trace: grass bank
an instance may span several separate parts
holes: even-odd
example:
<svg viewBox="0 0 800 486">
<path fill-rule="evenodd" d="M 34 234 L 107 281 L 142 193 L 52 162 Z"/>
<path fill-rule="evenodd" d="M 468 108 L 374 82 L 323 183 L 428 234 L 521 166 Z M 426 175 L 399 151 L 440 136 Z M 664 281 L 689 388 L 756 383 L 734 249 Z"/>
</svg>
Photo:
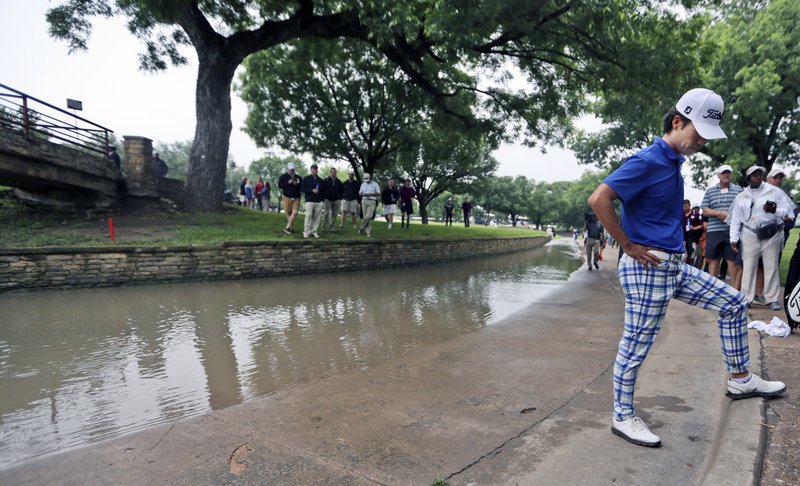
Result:
<svg viewBox="0 0 800 486">
<path fill-rule="evenodd" d="M 80 246 L 101 247 L 114 245 L 110 239 L 108 219 L 113 219 L 116 244 L 146 246 L 168 246 L 192 244 L 211 244 L 232 241 L 274 241 L 302 239 L 303 215 L 299 216 L 295 224 L 296 233 L 290 236 L 282 233 L 287 221 L 284 213 L 267 213 L 226 205 L 223 211 L 216 213 L 188 213 L 163 204 L 140 208 L 110 211 L 100 214 L 64 214 L 26 207 L 12 198 L 8 190 L 0 192 L 0 248 L 31 248 L 51 246 Z M 518 237 L 523 236 L 539 236 L 546 233 L 522 228 L 472 226 L 465 228 L 462 224 L 449 227 L 433 222 L 425 226 L 415 220 L 409 229 L 402 229 L 396 221 L 393 230 L 388 230 L 384 218 L 380 217 L 373 222 L 372 238 L 378 240 Z M 335 232 L 320 232 L 321 239 L 338 241 L 364 239 L 350 224 Z"/>
<path fill-rule="evenodd" d="M 785 245 L 781 256 L 780 267 L 781 285 L 785 284 L 790 262 L 795 249 L 797 246 L 800 229 L 792 229 L 790 232 L 789 237 Z"/>
</svg>

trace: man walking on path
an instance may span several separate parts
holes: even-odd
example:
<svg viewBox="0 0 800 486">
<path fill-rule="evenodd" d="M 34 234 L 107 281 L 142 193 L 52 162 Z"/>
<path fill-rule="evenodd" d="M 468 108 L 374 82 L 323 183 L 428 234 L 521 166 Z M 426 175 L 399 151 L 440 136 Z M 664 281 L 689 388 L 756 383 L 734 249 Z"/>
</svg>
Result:
<svg viewBox="0 0 800 486">
<path fill-rule="evenodd" d="M 359 228 L 358 233 L 365 232 L 368 237 L 371 237 L 372 227 L 372 221 L 374 217 L 377 204 L 377 199 L 381 194 L 381 190 L 379 186 L 376 182 L 372 181 L 369 173 L 364 173 L 363 178 L 364 182 L 360 186 L 359 194 L 362 199 L 361 201 L 362 205 L 363 221 Z"/>
<path fill-rule="evenodd" d="M 290 234 L 294 233 L 293 224 L 299 212 L 301 191 L 300 188 L 302 181 L 301 177 L 295 173 L 295 164 L 290 161 L 287 165 L 287 172 L 281 175 L 278 182 L 278 186 L 282 191 L 283 196 L 282 201 L 287 218 L 287 226 L 283 229 L 284 233 Z"/>
<path fill-rule="evenodd" d="M 783 231 L 785 218 L 793 219 L 795 205 L 782 190 L 772 185 L 764 183 L 765 169 L 760 166 L 751 166 L 746 172 L 748 186 L 735 199 L 731 208 L 730 243 L 734 250 L 740 252 L 743 262 L 742 270 L 743 274 L 741 290 L 746 296 L 749 302 L 753 303 L 756 293 L 756 277 L 760 259 L 763 263 L 764 275 L 763 294 L 772 311 L 782 310 L 780 299 L 779 256 L 783 241 Z"/>
<path fill-rule="evenodd" d="M 383 205 L 383 215 L 387 222 L 387 230 L 391 230 L 393 226 L 393 220 L 397 208 L 397 204 L 400 199 L 400 192 L 394 185 L 394 180 L 390 177 L 387 181 L 387 187 L 382 190 L 381 197 L 381 201 Z"/>
<path fill-rule="evenodd" d="M 355 178 L 355 172 L 351 170 L 349 173 L 348 178 L 342 185 L 343 196 L 342 211 L 342 218 L 339 227 L 342 228 L 349 213 L 351 216 L 353 229 L 356 229 L 356 223 L 360 206 L 359 197 L 360 184 Z"/>
<path fill-rule="evenodd" d="M 586 219 L 586 237 L 584 241 L 584 251 L 589 272 L 592 272 L 592 265 L 599 270 L 599 261 L 600 247 L 605 245 L 605 232 L 602 226 L 594 214 L 589 214 Z"/>
<path fill-rule="evenodd" d="M 303 235 L 306 240 L 310 235 L 315 238 L 319 238 L 318 232 L 323 206 L 323 202 L 326 191 L 325 182 L 318 175 L 318 167 L 315 163 L 310 166 L 311 174 L 303 178 L 301 187 L 305 197 L 305 218 Z"/>
<path fill-rule="evenodd" d="M 764 380 L 748 371 L 750 363 L 747 330 L 747 301 L 743 294 L 712 276 L 685 263 L 681 213 L 684 183 L 680 168 L 687 155 L 696 154 L 708 140 L 726 138 L 720 126 L 724 105 L 721 97 L 708 89 L 693 89 L 686 93 L 664 117 L 664 136 L 628 159 L 599 185 L 588 200 L 603 225 L 620 244 L 625 253 L 620 260 L 618 274 L 625 297 L 624 330 L 618 348 L 613 375 L 614 408 L 611 428 L 613 433 L 635 444 L 652 447 L 660 447 L 661 441 L 634 412 L 634 394 L 637 375 L 659 330 L 671 298 L 719 312 L 718 322 L 725 367 L 731 373 L 727 383 L 727 396 L 733 399 L 778 396 L 786 390 L 784 383 Z M 618 221 L 612 205 L 617 198 L 622 202 L 622 225 Z"/>
<path fill-rule="evenodd" d="M 323 229 L 334 233 L 339 213 L 343 191 L 343 187 L 342 183 L 337 177 L 337 170 L 334 168 L 330 168 L 329 177 L 326 181 L 326 191 L 324 205 Z"/>
</svg>

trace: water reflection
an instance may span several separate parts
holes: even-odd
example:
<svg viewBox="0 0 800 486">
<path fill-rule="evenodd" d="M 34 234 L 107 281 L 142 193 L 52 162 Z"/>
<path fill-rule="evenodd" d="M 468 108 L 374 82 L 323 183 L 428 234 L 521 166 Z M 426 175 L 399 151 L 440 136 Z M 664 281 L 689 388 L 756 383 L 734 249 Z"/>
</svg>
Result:
<svg viewBox="0 0 800 486">
<path fill-rule="evenodd" d="M 579 266 L 573 241 L 563 240 L 534 251 L 451 264 L 329 275 L 316 275 L 243 281 L 0 295 L 0 469 L 24 459 L 239 403 L 287 386 L 356 367 L 367 367 L 390 357 L 497 322 L 544 294 L 548 288 L 562 281 Z"/>
</svg>

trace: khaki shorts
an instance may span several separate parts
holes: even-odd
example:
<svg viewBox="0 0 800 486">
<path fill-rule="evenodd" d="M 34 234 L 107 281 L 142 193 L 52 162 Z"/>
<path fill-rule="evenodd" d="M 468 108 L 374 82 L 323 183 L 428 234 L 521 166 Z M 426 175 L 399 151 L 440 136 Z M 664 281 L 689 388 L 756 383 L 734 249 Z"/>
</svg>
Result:
<svg viewBox="0 0 800 486">
<path fill-rule="evenodd" d="M 285 196 L 282 198 L 283 202 L 284 211 L 288 214 L 295 212 L 299 212 L 300 206 L 300 198 L 296 198 L 292 199 Z"/>
<path fill-rule="evenodd" d="M 360 206 L 359 201 L 356 199 L 352 200 L 346 200 L 342 201 L 342 206 L 340 211 L 353 214 L 358 214 Z"/>
</svg>

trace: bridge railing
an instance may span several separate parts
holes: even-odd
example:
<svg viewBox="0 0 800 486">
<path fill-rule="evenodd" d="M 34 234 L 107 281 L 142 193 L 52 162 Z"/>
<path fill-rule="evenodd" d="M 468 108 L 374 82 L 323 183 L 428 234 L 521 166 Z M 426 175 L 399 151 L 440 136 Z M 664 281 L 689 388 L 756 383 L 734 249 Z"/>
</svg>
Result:
<svg viewBox="0 0 800 486">
<path fill-rule="evenodd" d="M 68 145 L 106 156 L 109 152 L 109 135 L 113 131 L 81 117 L 0 83 L 0 125 L 23 133 L 27 140 L 39 140 Z M 83 122 L 84 126 L 80 126 L 79 122 Z"/>
</svg>

